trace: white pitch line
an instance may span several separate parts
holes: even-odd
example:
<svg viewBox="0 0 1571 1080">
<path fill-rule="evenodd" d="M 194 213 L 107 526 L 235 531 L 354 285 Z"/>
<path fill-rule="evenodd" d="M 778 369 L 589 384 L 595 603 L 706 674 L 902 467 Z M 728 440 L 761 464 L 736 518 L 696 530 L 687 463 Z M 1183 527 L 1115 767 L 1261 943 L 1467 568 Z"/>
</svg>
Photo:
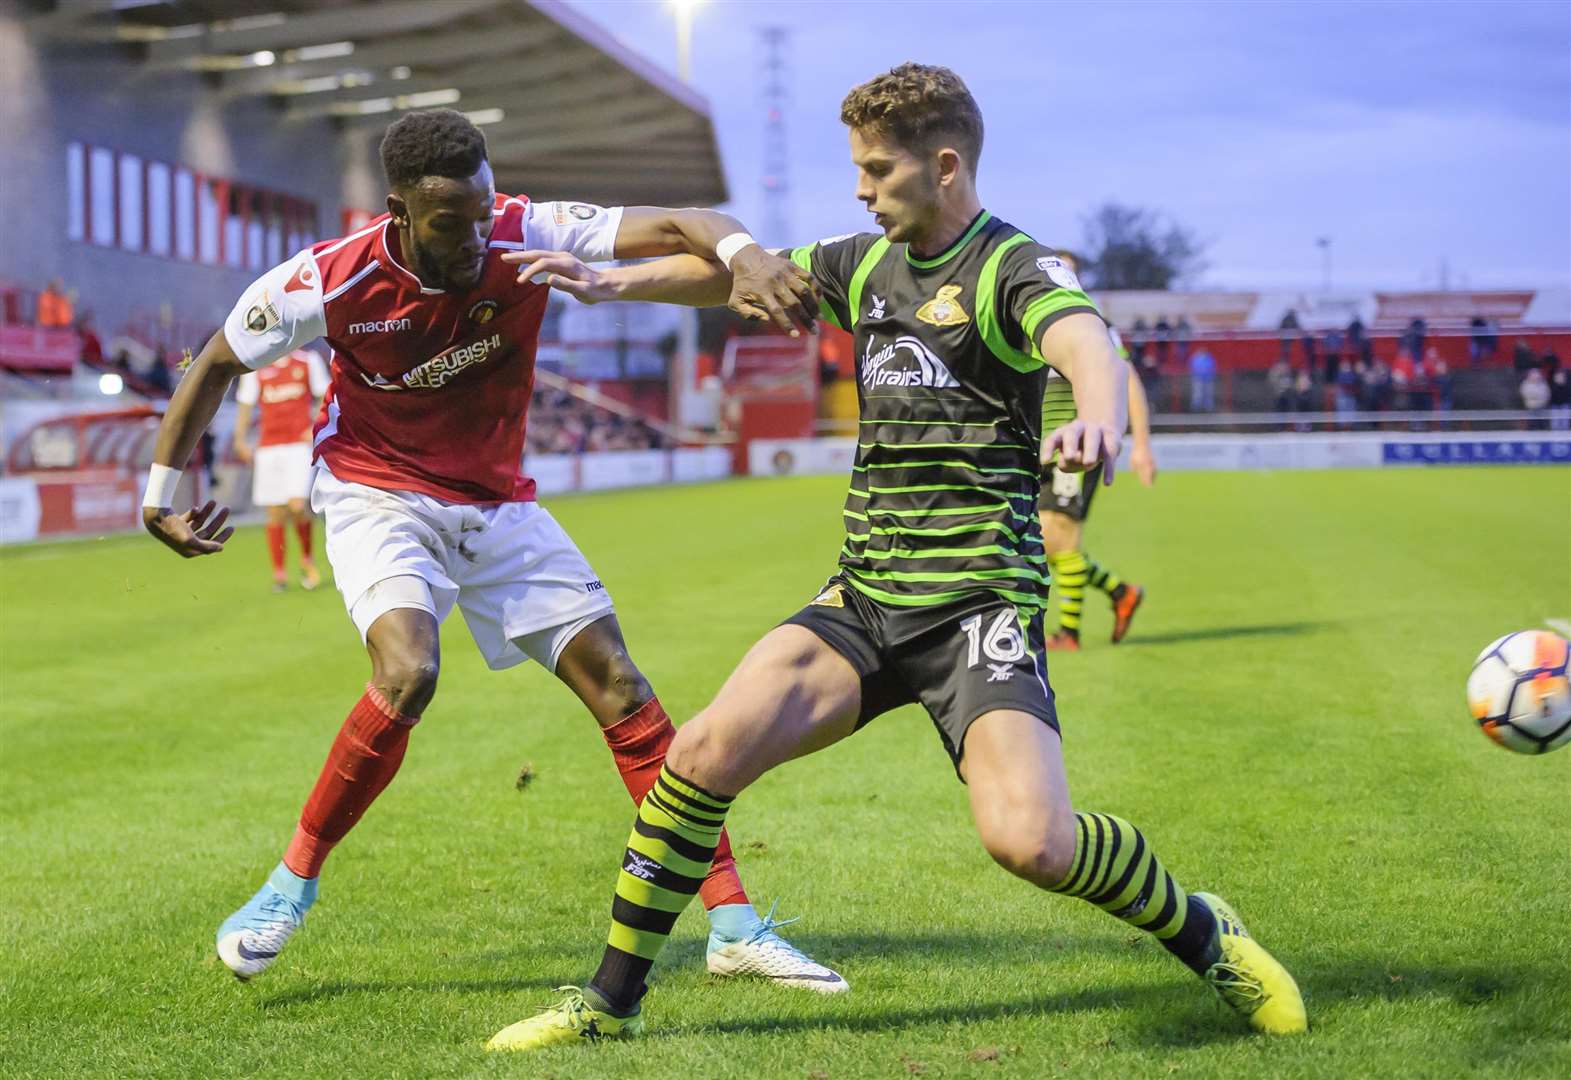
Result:
<svg viewBox="0 0 1571 1080">
<path fill-rule="evenodd" d="M 1546 617 L 1544 620 L 1545 624 L 1549 626 L 1566 637 L 1571 637 L 1571 619 L 1555 618 Z"/>
</svg>

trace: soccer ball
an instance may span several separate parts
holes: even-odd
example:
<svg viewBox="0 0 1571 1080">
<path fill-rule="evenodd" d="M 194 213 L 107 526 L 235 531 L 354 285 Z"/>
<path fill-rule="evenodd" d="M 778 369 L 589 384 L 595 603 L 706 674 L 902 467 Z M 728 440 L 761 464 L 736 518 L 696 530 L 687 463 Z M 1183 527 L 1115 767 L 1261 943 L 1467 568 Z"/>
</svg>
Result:
<svg viewBox="0 0 1571 1080">
<path fill-rule="evenodd" d="M 1571 743 L 1571 683 L 1568 679 L 1568 641 L 1548 631 L 1525 630 L 1503 636 L 1486 647 L 1478 657 L 1466 684 L 1470 708 L 1482 732 L 1498 745 L 1522 754 L 1542 754 Z"/>
</svg>

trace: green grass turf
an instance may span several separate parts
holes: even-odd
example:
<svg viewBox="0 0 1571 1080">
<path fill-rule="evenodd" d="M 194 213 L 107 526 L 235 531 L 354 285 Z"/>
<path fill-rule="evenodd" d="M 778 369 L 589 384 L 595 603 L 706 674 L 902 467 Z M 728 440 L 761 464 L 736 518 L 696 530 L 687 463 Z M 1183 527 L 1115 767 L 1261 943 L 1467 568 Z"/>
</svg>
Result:
<svg viewBox="0 0 1571 1080">
<path fill-rule="evenodd" d="M 250 986 L 235 982 L 213 956 L 213 929 L 274 866 L 329 741 L 366 678 L 363 652 L 335 593 L 269 595 L 260 530 L 243 530 L 222 557 L 184 564 L 141 536 L 37 547 L 0 554 L 0 913 L 0 1075 L 19 1076 L 1035 1077 L 1039 1076 L 1571 1076 L 1571 752 L 1530 760 L 1494 748 L 1472 729 L 1461 693 L 1473 653 L 1498 634 L 1571 614 L 1567 470 L 1484 469 L 1168 476 L 1149 492 L 1127 481 L 1099 498 L 1087 545 L 1094 556 L 1151 589 L 1129 642 L 1109 648 L 1105 609 L 1089 596 L 1086 653 L 1053 659 L 1075 801 L 1139 823 L 1182 884 L 1222 891 L 1305 987 L 1314 1030 L 1291 1042 L 1254 1038 L 1162 949 L 1084 904 L 1041 894 L 993 866 L 974 840 L 962 791 L 926 719 L 912 709 L 885 718 L 842 745 L 769 775 L 741 799 L 730 821 L 753 898 L 806 916 L 790 936 L 849 976 L 854 992 L 839 999 L 712 979 L 702 969 L 700 913 L 684 915 L 645 1006 L 651 1035 L 636 1043 L 568 1047 L 529 1059 L 483 1054 L 484 1039 L 594 968 L 631 808 L 590 718 L 538 667 L 488 673 L 456 617 L 446 627 L 443 681 L 397 782 L 329 862 L 318 908 L 274 969 Z M 807 600 L 833 566 L 842 481 L 826 477 L 564 498 L 551 504 L 614 594 L 634 654 L 679 720 L 702 706 L 752 640 Z"/>
</svg>

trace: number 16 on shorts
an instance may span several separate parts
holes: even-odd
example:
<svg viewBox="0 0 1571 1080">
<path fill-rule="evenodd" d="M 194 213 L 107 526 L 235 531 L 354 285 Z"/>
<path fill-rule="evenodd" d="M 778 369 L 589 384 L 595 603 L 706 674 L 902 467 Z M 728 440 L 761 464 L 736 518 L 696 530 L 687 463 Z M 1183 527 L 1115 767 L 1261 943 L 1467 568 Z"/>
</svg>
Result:
<svg viewBox="0 0 1571 1080">
<path fill-rule="evenodd" d="M 1007 682 L 1015 673 L 1014 667 L 1026 654 L 1025 641 L 1015 612 L 1009 608 L 993 613 L 981 613 L 961 621 L 960 628 L 965 632 L 967 644 L 967 668 L 974 670 L 985 660 L 989 671 L 988 682 Z"/>
</svg>

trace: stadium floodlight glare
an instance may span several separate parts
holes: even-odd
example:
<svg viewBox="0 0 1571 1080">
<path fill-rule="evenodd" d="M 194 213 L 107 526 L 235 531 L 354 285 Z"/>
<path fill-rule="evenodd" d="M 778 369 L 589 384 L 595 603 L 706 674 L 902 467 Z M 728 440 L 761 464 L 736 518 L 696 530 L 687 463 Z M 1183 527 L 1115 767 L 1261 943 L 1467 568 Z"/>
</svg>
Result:
<svg viewBox="0 0 1571 1080">
<path fill-rule="evenodd" d="M 348 56 L 354 52 L 355 46 L 352 41 L 340 41 L 315 45 L 304 46 L 286 53 L 286 59 L 290 62 L 304 62 Z"/>
<path fill-rule="evenodd" d="M 487 108 L 464 113 L 465 117 L 477 126 L 501 122 L 505 117 L 505 112 L 500 108 Z"/>
<path fill-rule="evenodd" d="M 691 77 L 691 55 L 692 25 L 694 13 L 703 0 L 669 0 L 676 19 L 678 62 L 678 73 L 683 82 L 689 82 Z"/>
<path fill-rule="evenodd" d="M 404 95 L 396 99 L 398 107 L 413 109 L 450 105 L 459 101 L 462 95 L 456 87 Z"/>
<path fill-rule="evenodd" d="M 412 70 L 407 66 L 403 65 L 399 65 L 392 68 L 389 73 L 389 77 L 394 80 L 404 80 L 409 79 L 412 75 Z"/>
<path fill-rule="evenodd" d="M 98 382 L 98 388 L 101 394 L 108 396 L 117 396 L 124 390 L 124 382 L 121 375 L 113 372 L 107 372 L 100 375 Z"/>
<path fill-rule="evenodd" d="M 276 60 L 276 54 L 270 50 L 261 50 L 248 55 L 247 59 L 253 66 L 270 66 L 274 64 Z"/>
</svg>

